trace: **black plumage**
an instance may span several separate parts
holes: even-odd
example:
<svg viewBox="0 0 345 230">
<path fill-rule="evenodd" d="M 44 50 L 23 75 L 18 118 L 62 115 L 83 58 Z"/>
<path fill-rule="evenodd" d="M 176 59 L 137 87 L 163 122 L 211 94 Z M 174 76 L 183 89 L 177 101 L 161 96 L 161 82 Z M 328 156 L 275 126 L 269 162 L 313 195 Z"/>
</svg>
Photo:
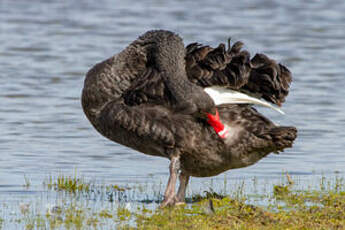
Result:
<svg viewBox="0 0 345 230">
<path fill-rule="evenodd" d="M 82 105 L 85 113 L 92 124 L 100 133 L 111 140 L 149 155 L 166 157 L 171 160 L 169 181 L 162 206 L 169 205 L 184 201 L 185 191 L 190 176 L 202 177 L 213 176 L 230 169 L 244 167 L 253 164 L 271 152 L 278 152 L 292 145 L 297 133 L 296 128 L 276 126 L 266 118 L 249 105 L 224 104 L 217 106 L 202 87 L 219 85 L 253 94 L 278 105 L 285 101 L 291 79 L 291 75 L 287 68 L 262 54 L 258 54 L 251 60 L 248 51 L 242 51 L 242 43 L 238 42 L 226 49 L 223 43 L 216 48 L 193 43 L 185 48 L 182 39 L 177 35 L 168 31 L 158 30 L 145 33 L 118 54 L 94 66 L 87 74 L 82 95 Z M 206 121 L 205 114 L 213 114 L 216 109 L 219 113 L 221 122 L 229 128 L 229 136 L 223 140 Z M 180 190 L 175 195 L 175 186 L 178 174 L 180 177 Z"/>
</svg>

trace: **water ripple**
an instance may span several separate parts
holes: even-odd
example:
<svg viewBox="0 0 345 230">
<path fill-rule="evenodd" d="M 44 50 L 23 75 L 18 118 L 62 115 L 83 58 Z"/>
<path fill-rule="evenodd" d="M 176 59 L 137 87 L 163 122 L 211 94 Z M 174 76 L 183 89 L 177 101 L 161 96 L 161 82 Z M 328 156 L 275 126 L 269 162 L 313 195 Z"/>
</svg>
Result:
<svg viewBox="0 0 345 230">
<path fill-rule="evenodd" d="M 230 35 L 234 41 L 242 39 L 250 53 L 265 52 L 288 66 L 293 73 L 294 81 L 285 108 L 288 114 L 283 118 L 265 111 L 271 118 L 282 124 L 298 125 L 299 137 L 294 147 L 277 156 L 272 154 L 253 167 L 227 172 L 230 178 L 279 176 L 284 169 L 292 174 L 310 176 L 315 170 L 326 172 L 342 171 L 345 167 L 345 130 L 344 64 L 345 52 L 345 2 L 338 0 L 331 4 L 325 1 L 243 1 L 222 2 L 198 1 L 113 1 L 108 0 L 92 1 L 38 1 L 34 4 L 21 0 L 17 1 L 3 0 L 0 4 L 0 68 L 0 131 L 0 148 L 2 155 L 0 162 L 0 195 L 15 190 L 21 191 L 20 186 L 23 182 L 23 174 L 33 174 L 32 183 L 40 185 L 42 177 L 55 172 L 70 172 L 77 168 L 79 172 L 91 175 L 98 178 L 126 183 L 130 181 L 143 182 L 148 181 L 150 173 L 157 175 L 156 181 L 166 180 L 168 160 L 146 156 L 111 142 L 100 136 L 91 126 L 82 111 L 79 101 L 85 73 L 92 65 L 118 52 L 145 30 L 161 28 L 173 30 L 181 34 L 186 43 L 197 41 L 212 45 L 225 42 Z M 223 180 L 221 175 L 215 180 Z"/>
</svg>

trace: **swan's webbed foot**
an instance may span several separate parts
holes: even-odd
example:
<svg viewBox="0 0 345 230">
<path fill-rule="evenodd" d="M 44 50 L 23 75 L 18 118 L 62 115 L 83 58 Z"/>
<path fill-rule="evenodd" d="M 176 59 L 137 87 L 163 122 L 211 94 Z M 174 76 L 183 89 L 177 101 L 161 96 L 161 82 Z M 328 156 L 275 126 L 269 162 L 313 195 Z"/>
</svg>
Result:
<svg viewBox="0 0 345 230">
<path fill-rule="evenodd" d="M 164 198 L 163 202 L 161 203 L 160 208 L 162 208 L 174 206 L 177 204 L 176 197 L 177 196 L 174 196 L 170 197 Z"/>
</svg>

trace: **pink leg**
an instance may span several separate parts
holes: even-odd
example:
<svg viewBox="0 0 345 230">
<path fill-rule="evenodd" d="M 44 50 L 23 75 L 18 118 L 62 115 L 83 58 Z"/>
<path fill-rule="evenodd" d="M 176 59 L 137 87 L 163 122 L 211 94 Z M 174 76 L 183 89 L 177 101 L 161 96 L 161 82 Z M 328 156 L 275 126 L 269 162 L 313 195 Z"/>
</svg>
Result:
<svg viewBox="0 0 345 230">
<path fill-rule="evenodd" d="M 171 162 L 169 168 L 170 174 L 166 190 L 165 189 L 164 199 L 161 205 L 161 209 L 162 208 L 166 206 L 171 206 L 175 204 L 176 202 L 176 198 L 175 189 L 178 173 L 180 166 L 179 156 L 175 156 L 171 157 Z"/>
<path fill-rule="evenodd" d="M 178 192 L 176 198 L 176 205 L 183 204 L 185 203 L 185 194 L 186 190 L 189 180 L 189 176 L 182 172 L 179 177 L 180 184 L 179 187 Z"/>
</svg>

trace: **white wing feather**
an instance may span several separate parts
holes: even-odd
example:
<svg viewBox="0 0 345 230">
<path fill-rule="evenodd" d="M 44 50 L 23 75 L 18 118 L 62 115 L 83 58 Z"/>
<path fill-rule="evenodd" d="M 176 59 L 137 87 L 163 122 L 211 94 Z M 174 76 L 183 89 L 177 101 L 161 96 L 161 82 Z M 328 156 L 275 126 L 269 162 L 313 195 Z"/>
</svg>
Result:
<svg viewBox="0 0 345 230">
<path fill-rule="evenodd" d="M 203 90 L 214 100 L 214 101 L 216 105 L 225 104 L 255 104 L 270 108 L 277 111 L 282 114 L 285 114 L 282 110 L 274 106 L 267 102 L 236 91 L 217 86 L 212 86 L 214 87 L 208 87 Z"/>
</svg>

